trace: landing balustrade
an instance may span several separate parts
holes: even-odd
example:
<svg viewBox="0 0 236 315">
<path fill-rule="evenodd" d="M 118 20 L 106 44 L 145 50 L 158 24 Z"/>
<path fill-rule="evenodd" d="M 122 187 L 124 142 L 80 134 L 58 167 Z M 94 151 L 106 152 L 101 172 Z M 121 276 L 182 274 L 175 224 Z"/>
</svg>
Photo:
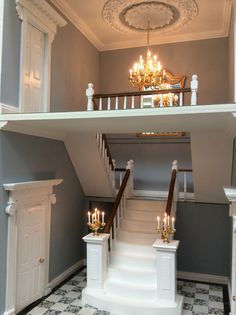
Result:
<svg viewBox="0 0 236 315">
<path fill-rule="evenodd" d="M 86 93 L 88 99 L 87 106 L 87 111 L 91 111 L 96 110 L 100 111 L 105 110 L 113 110 L 117 111 L 119 110 L 134 109 L 153 108 L 174 107 L 189 106 L 193 106 L 197 105 L 198 79 L 197 75 L 193 75 L 191 83 L 189 88 L 176 88 L 157 90 L 151 90 L 132 92 L 128 92 L 105 94 L 94 94 L 93 84 L 89 83 L 87 88 Z M 188 105 L 185 101 L 188 98 L 190 101 Z"/>
</svg>

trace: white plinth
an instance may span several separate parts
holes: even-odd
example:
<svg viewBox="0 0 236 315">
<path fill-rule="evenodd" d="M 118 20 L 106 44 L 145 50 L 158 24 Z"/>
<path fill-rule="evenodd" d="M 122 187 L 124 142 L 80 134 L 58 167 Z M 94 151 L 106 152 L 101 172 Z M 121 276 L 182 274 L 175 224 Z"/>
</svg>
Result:
<svg viewBox="0 0 236 315">
<path fill-rule="evenodd" d="M 103 233 L 98 235 L 99 236 L 94 236 L 92 232 L 86 236 L 82 238 L 87 244 L 87 289 L 92 289 L 99 290 L 103 289 L 103 284 L 107 277 L 108 255 L 108 241 L 110 234 Z"/>
<path fill-rule="evenodd" d="M 153 245 L 156 250 L 157 254 L 157 300 L 166 300 L 175 303 L 176 301 L 176 273 L 177 275 L 176 268 L 177 270 L 176 261 L 176 252 L 179 245 L 179 241 L 172 241 L 167 244 L 163 243 L 163 240 L 157 239 Z"/>
</svg>

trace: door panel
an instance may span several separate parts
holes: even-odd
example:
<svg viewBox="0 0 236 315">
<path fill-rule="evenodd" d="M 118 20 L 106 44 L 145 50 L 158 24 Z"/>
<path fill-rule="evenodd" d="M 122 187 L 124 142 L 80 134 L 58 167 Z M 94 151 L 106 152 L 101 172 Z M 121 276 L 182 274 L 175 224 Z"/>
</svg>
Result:
<svg viewBox="0 0 236 315">
<path fill-rule="evenodd" d="M 18 233 L 17 256 L 17 264 L 16 307 L 17 311 L 19 311 L 31 303 L 43 296 L 44 282 L 45 272 L 44 263 L 40 263 L 39 259 L 45 257 L 45 250 L 44 246 L 45 242 L 44 237 L 45 207 L 41 206 L 22 209 L 18 214 Z"/>
<path fill-rule="evenodd" d="M 26 54 L 24 80 L 24 112 L 38 112 L 42 111 L 43 107 L 42 100 L 43 102 L 43 82 L 44 66 L 45 44 L 45 34 L 33 26 L 29 24 L 28 27 L 27 37 L 26 44 Z"/>
</svg>

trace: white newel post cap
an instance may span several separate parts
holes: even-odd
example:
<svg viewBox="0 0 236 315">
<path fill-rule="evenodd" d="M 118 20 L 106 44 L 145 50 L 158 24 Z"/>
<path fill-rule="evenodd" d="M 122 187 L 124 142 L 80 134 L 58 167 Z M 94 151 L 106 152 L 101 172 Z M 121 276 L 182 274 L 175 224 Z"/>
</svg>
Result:
<svg viewBox="0 0 236 315">
<path fill-rule="evenodd" d="M 177 240 L 173 240 L 169 242 L 171 243 L 163 243 L 163 240 L 159 239 L 158 239 L 154 242 L 153 247 L 154 248 L 159 251 L 170 252 L 176 252 L 179 246 L 179 241 Z"/>
<path fill-rule="evenodd" d="M 110 234 L 104 233 L 100 233 L 100 234 L 96 236 L 92 233 L 91 233 L 87 235 L 82 238 L 86 243 L 94 243 L 94 244 L 98 243 L 102 243 L 108 240 L 110 236 Z"/>
</svg>

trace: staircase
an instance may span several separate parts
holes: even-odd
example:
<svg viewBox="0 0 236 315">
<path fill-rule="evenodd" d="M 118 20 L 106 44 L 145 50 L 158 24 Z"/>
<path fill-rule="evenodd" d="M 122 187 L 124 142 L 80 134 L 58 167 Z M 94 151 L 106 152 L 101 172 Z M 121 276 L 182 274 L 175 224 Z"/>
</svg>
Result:
<svg viewBox="0 0 236 315">
<path fill-rule="evenodd" d="M 107 277 L 101 291 L 95 290 L 89 292 L 86 288 L 83 292 L 83 303 L 92 305 L 101 309 L 111 312 L 111 314 L 128 315 L 142 315 L 146 314 L 151 315 L 162 314 L 164 315 L 181 314 L 182 304 L 182 298 L 178 295 L 175 302 L 157 300 L 157 255 L 156 251 L 153 247 L 153 243 L 159 238 L 156 229 L 157 216 L 163 217 L 166 205 L 166 201 L 151 200 L 143 199 L 126 199 L 125 205 L 120 222 L 120 226 L 116 234 L 116 240 L 112 242 L 112 248 L 110 255 Z"/>
</svg>

